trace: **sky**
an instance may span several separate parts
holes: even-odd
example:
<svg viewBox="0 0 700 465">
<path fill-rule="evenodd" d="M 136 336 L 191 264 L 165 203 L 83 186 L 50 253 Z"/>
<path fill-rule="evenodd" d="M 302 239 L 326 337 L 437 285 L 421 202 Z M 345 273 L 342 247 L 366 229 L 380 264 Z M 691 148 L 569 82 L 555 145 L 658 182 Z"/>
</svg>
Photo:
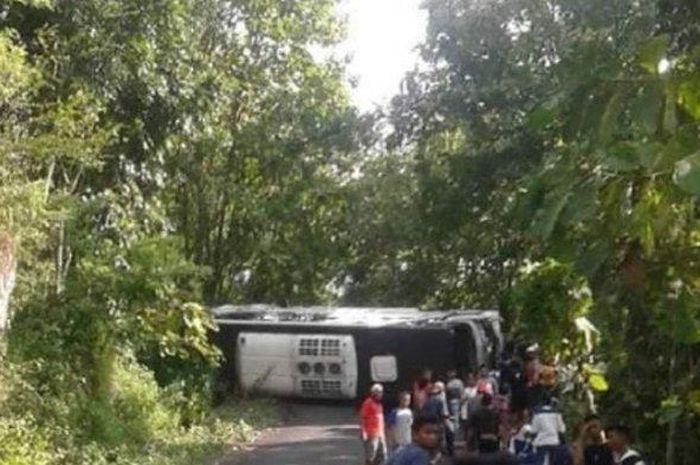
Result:
<svg viewBox="0 0 700 465">
<path fill-rule="evenodd" d="M 348 67 L 348 74 L 357 80 L 357 87 L 351 90 L 353 102 L 362 110 L 372 110 L 375 104 L 387 104 L 392 96 L 398 93 L 401 80 L 406 72 L 414 68 L 419 60 L 418 52 L 414 49 L 424 38 L 427 19 L 426 11 L 420 9 L 421 0 L 342 0 L 339 10 L 341 15 L 347 15 L 347 39 L 339 46 L 338 53 L 350 55 L 351 61 Z"/>
</svg>

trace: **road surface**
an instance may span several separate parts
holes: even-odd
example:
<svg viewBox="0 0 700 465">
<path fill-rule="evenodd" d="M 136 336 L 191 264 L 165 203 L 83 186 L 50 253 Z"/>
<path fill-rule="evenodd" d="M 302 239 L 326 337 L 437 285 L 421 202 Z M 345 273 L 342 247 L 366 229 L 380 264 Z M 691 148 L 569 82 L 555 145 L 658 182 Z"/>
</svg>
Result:
<svg viewBox="0 0 700 465">
<path fill-rule="evenodd" d="M 318 464 L 355 465 L 363 462 L 363 452 L 359 430 L 351 405 L 346 404 L 336 405 L 327 405 L 292 403 L 283 406 L 285 418 L 284 425 L 264 432 L 253 446 L 252 450 L 243 452 L 219 462 L 222 465 L 314 465 Z"/>
</svg>

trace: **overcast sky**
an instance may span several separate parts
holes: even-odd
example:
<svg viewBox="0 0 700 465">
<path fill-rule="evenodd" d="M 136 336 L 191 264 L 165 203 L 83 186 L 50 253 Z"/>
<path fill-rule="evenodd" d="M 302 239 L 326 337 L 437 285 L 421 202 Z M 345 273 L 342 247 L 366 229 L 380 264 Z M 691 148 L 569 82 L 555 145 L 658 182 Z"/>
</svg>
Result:
<svg viewBox="0 0 700 465">
<path fill-rule="evenodd" d="M 427 19 L 425 11 L 418 8 L 423 0 L 342 0 L 340 12 L 348 16 L 347 39 L 340 47 L 339 53 L 348 53 L 353 57 L 347 72 L 358 79 L 358 86 L 352 90 L 353 101 L 362 110 L 371 110 L 375 104 L 384 104 L 398 92 L 400 82 L 405 73 L 413 68 L 418 60 L 418 54 L 415 48 L 424 38 Z"/>
</svg>

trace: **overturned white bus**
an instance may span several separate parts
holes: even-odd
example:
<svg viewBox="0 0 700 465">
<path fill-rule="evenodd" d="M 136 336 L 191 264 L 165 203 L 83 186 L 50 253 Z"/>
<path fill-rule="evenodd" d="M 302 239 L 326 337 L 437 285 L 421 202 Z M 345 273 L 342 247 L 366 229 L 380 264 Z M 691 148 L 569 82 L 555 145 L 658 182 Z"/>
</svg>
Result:
<svg viewBox="0 0 700 465">
<path fill-rule="evenodd" d="M 221 380 L 244 390 L 276 396 L 327 399 L 353 399 L 364 394 L 368 386 L 375 381 L 383 383 L 389 395 L 407 388 L 423 369 L 429 368 L 438 374 L 454 369 L 463 374 L 468 371 L 474 371 L 483 364 L 493 366 L 502 346 L 498 312 L 470 310 L 450 311 L 422 311 L 411 308 L 388 308 L 306 307 L 284 308 L 257 305 L 253 306 L 223 306 L 211 309 L 219 329 L 213 336 L 214 343 L 222 350 L 225 359 L 221 369 Z"/>
</svg>

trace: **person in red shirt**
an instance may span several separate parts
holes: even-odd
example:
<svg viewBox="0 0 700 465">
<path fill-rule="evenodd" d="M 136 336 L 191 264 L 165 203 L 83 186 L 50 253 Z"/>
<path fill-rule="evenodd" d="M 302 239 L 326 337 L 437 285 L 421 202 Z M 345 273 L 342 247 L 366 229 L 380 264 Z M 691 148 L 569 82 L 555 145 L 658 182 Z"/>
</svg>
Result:
<svg viewBox="0 0 700 465">
<path fill-rule="evenodd" d="M 383 409 L 381 401 L 383 396 L 383 386 L 380 384 L 375 384 L 371 387 L 369 396 L 363 402 L 360 409 L 361 431 L 365 449 L 366 465 L 379 465 L 383 464 L 387 456 L 387 450 L 385 438 L 385 433 Z"/>
</svg>

